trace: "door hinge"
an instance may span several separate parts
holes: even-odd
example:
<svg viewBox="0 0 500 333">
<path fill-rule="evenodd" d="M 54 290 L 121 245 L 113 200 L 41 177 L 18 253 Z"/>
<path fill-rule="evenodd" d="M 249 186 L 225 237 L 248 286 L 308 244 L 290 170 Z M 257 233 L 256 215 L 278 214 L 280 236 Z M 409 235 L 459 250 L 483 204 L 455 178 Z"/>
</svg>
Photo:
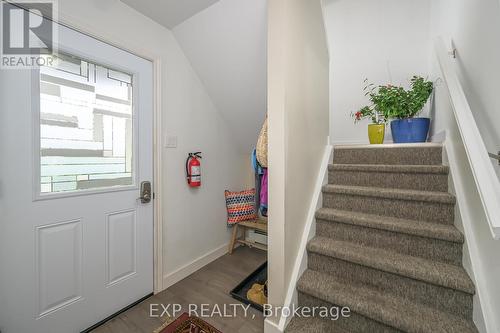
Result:
<svg viewBox="0 0 500 333">
<path fill-rule="evenodd" d="M 153 192 L 152 197 L 154 201 L 156 194 L 155 196 L 155 192 Z M 1 333 L 1 332 L 0 331 L 0 333 Z"/>
</svg>

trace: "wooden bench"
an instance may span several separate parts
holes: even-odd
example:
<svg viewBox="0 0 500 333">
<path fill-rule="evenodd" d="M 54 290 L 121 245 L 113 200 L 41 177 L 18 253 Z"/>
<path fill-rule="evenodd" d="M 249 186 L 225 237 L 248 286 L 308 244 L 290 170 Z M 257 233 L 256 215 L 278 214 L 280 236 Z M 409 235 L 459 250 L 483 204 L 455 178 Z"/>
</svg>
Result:
<svg viewBox="0 0 500 333">
<path fill-rule="evenodd" d="M 236 244 L 240 244 L 245 245 L 267 251 L 267 246 L 262 244 L 251 242 L 245 240 L 246 229 L 250 229 L 257 230 L 267 233 L 267 221 L 262 219 L 258 219 L 256 220 L 243 221 L 234 225 L 233 228 L 231 240 L 229 246 L 229 254 L 233 254 L 232 253 Z M 240 229 L 243 230 L 243 237 L 239 238 L 238 232 Z"/>
</svg>

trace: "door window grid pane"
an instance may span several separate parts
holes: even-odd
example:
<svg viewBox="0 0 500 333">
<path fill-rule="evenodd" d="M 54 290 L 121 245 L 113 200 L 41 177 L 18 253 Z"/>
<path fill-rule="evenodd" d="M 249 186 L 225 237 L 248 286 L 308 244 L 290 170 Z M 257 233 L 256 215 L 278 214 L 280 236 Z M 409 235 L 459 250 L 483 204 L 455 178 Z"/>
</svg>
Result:
<svg viewBox="0 0 500 333">
<path fill-rule="evenodd" d="M 74 57 L 60 54 L 54 60 L 52 66 L 44 66 L 40 68 L 40 180 L 41 193 L 72 191 L 113 186 L 133 185 L 133 130 L 132 75 Z"/>
</svg>

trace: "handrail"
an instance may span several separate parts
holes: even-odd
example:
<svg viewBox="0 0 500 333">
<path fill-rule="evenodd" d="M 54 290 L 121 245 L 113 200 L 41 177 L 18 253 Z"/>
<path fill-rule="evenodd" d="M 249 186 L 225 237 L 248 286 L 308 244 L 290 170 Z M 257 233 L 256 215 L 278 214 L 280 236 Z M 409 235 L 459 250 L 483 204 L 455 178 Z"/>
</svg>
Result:
<svg viewBox="0 0 500 333">
<path fill-rule="evenodd" d="M 500 181 L 489 158 L 489 154 L 473 116 L 471 109 L 463 89 L 454 68 L 448 52 L 442 39 L 437 38 L 435 45 L 438 60 L 444 80 L 447 86 L 454 114 L 472 172 L 491 233 L 496 240 L 500 239 Z"/>
<path fill-rule="evenodd" d="M 490 158 L 498 160 L 498 164 L 500 165 L 500 152 L 499 150 L 498 154 L 489 153 L 488 151 L 488 154 Z"/>
</svg>

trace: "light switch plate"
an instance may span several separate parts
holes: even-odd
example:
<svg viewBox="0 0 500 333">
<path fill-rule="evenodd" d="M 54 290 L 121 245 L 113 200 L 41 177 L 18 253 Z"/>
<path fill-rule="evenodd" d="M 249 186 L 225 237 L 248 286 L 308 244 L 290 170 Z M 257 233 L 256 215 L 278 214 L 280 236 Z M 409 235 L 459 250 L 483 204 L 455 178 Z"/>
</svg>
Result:
<svg viewBox="0 0 500 333">
<path fill-rule="evenodd" d="M 177 136 L 166 136 L 165 141 L 165 147 L 168 148 L 176 148 L 177 146 Z"/>
</svg>

